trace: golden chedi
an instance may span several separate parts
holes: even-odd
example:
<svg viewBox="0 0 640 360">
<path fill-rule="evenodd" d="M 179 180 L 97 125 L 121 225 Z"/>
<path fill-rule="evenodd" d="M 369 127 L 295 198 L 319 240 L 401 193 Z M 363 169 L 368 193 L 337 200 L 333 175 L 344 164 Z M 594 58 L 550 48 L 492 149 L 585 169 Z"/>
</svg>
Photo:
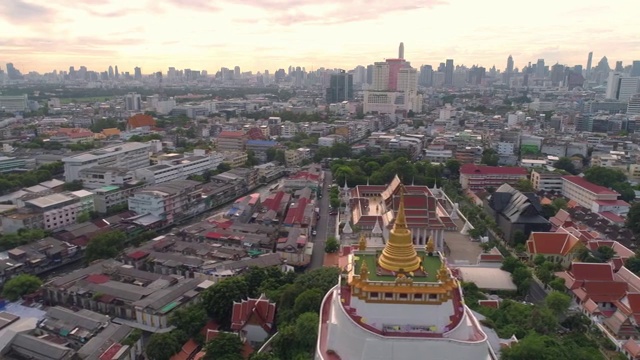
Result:
<svg viewBox="0 0 640 360">
<path fill-rule="evenodd" d="M 404 207 L 404 188 L 401 186 L 400 202 L 395 222 L 393 228 L 390 232 L 389 238 L 381 255 L 378 260 L 378 265 L 387 271 L 400 272 L 411 272 L 419 269 L 421 264 L 421 260 L 416 251 L 413 244 L 411 232 L 407 226 Z"/>
</svg>

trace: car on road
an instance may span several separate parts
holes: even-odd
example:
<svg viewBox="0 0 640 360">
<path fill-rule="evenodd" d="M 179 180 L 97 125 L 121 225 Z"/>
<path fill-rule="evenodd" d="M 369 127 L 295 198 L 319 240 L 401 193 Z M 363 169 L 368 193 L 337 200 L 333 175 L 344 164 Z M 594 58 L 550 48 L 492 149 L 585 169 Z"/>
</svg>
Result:
<svg viewBox="0 0 640 360">
<path fill-rule="evenodd" d="M 333 211 L 329 212 L 329 215 L 334 216 L 336 216 L 338 214 L 337 210 L 331 210 Z"/>
<path fill-rule="evenodd" d="M 316 236 L 317 235 L 317 231 L 316 230 L 312 230 L 312 236 Z"/>
</svg>

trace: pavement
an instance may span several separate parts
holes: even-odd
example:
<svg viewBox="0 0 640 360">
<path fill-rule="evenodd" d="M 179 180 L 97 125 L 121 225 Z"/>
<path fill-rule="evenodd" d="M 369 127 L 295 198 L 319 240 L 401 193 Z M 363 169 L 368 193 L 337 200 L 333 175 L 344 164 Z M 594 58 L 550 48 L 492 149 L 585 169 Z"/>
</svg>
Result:
<svg viewBox="0 0 640 360">
<path fill-rule="evenodd" d="M 325 244 L 327 237 L 333 235 L 329 226 L 329 222 L 331 217 L 329 214 L 329 187 L 332 183 L 332 175 L 330 171 L 324 171 L 324 182 L 322 186 L 322 192 L 323 196 L 319 203 L 320 213 L 320 218 L 317 223 L 316 228 L 317 234 L 313 240 L 314 247 L 310 265 L 309 264 L 309 269 L 314 269 L 322 267 L 324 262 L 325 248 Z"/>
<path fill-rule="evenodd" d="M 445 246 L 449 249 L 446 255 L 449 261 L 453 263 L 461 263 L 474 265 L 477 264 L 478 257 L 482 251 L 479 245 L 481 243 L 471 241 L 469 236 L 462 235 L 460 232 L 464 226 L 464 222 L 459 219 L 455 221 L 458 230 L 454 231 L 445 231 L 444 236 Z"/>
<path fill-rule="evenodd" d="M 547 295 L 547 293 L 546 292 L 538 282 L 534 280 L 532 280 L 530 285 L 529 292 L 525 298 L 525 302 L 526 301 L 534 303 L 539 304 L 543 303 Z"/>
</svg>

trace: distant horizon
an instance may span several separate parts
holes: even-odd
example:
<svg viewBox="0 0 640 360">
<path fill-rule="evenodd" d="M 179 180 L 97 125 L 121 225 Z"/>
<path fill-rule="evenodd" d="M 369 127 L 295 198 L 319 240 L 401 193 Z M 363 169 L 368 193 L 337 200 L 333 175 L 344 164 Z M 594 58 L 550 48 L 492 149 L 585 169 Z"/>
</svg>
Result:
<svg viewBox="0 0 640 360">
<path fill-rule="evenodd" d="M 422 65 L 436 66 L 448 58 L 454 59 L 456 65 L 493 67 L 503 71 L 510 54 L 519 70 L 543 57 L 545 64 L 586 65 L 588 52 L 593 51 L 593 67 L 606 55 L 611 68 L 620 60 L 625 66 L 640 58 L 640 41 L 625 24 L 635 24 L 635 0 L 619 0 L 614 7 L 597 0 L 537 1 L 534 6 L 516 11 L 501 0 L 474 2 L 459 0 L 397 0 L 393 2 L 372 0 L 363 5 L 360 0 L 348 1 L 329 0 L 321 4 L 308 0 L 221 0 L 212 4 L 206 0 L 142 0 L 134 2 L 121 0 L 50 0 L 45 3 L 34 0 L 2 0 L 0 4 L 0 32 L 11 36 L 0 40 L 0 68 L 10 62 L 24 73 L 35 71 L 42 73 L 83 66 L 100 73 L 117 64 L 121 71 L 132 71 L 138 65 L 146 75 L 160 71 L 165 73 L 169 67 L 205 70 L 214 75 L 220 68 L 240 66 L 242 71 L 262 72 L 297 66 L 310 70 L 320 68 L 348 70 L 397 56 L 399 42 L 404 42 L 406 59 L 416 68 Z"/>
</svg>

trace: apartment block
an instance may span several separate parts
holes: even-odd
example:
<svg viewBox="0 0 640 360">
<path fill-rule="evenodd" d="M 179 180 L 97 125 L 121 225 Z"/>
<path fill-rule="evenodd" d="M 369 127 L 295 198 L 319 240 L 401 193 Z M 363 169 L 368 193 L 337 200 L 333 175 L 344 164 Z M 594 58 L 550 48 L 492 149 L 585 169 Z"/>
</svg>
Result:
<svg viewBox="0 0 640 360">
<path fill-rule="evenodd" d="M 563 180 L 562 179 L 563 174 L 551 172 L 539 171 L 534 170 L 531 174 L 531 181 L 533 185 L 534 189 L 539 190 L 548 191 L 552 191 L 561 192 Z"/>
<path fill-rule="evenodd" d="M 108 213 L 111 208 L 128 203 L 128 199 L 133 193 L 147 185 L 143 183 L 136 183 L 135 185 L 113 186 L 106 186 L 93 190 L 95 211 L 103 214 Z"/>
<path fill-rule="evenodd" d="M 65 171 L 65 181 L 70 182 L 76 180 L 80 180 L 80 170 L 87 169 L 96 166 L 112 168 L 124 168 L 133 170 L 149 166 L 149 153 L 150 149 L 149 144 L 133 142 L 131 143 L 125 143 L 107 147 L 62 159 Z"/>
<path fill-rule="evenodd" d="M 473 191 L 480 190 L 485 190 L 491 187 L 496 189 L 505 183 L 510 185 L 514 185 L 520 180 L 527 179 L 528 172 L 527 169 L 518 167 L 509 167 L 487 166 L 465 163 L 460 169 L 460 182 L 463 189 L 469 189 Z"/>
<path fill-rule="evenodd" d="M 199 175 L 208 170 L 216 169 L 224 160 L 223 154 L 216 152 L 207 155 L 204 150 L 196 151 L 197 155 L 185 156 L 178 154 L 170 154 L 170 156 L 159 157 L 158 164 L 151 166 L 135 170 L 135 178 L 150 184 L 157 184 L 164 183 L 169 181 L 185 179 L 191 175 Z"/>
<path fill-rule="evenodd" d="M 216 138 L 218 151 L 244 151 L 247 139 L 247 137 L 245 133 L 241 131 L 222 131 Z"/>
<path fill-rule="evenodd" d="M 202 201 L 201 196 L 201 190 L 202 186 L 198 181 L 184 180 L 176 180 L 157 185 L 150 186 L 135 192 L 128 200 L 128 209 L 135 212 L 139 215 L 150 215 L 164 224 L 171 224 L 180 219 L 191 214 L 195 214 L 196 205 Z"/>
<path fill-rule="evenodd" d="M 126 183 L 133 181 L 134 177 L 133 171 L 123 168 L 114 168 L 99 166 L 92 167 L 80 170 L 78 174 L 78 180 L 82 181 L 83 187 L 90 189 L 95 189 L 107 186 L 122 186 Z"/>
</svg>

